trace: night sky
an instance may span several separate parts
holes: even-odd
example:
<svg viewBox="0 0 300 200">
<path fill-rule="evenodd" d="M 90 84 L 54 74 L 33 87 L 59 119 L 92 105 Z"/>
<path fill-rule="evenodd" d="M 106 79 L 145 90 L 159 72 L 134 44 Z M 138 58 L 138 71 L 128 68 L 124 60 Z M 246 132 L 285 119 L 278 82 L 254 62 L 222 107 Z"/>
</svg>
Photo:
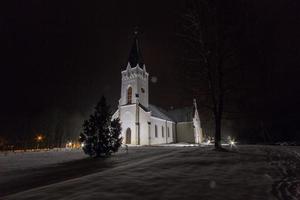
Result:
<svg viewBox="0 0 300 200">
<path fill-rule="evenodd" d="M 42 131 L 42 124 L 50 124 L 56 120 L 63 119 L 63 124 L 71 129 L 75 126 L 81 126 L 82 121 L 90 112 L 101 96 L 105 95 L 112 106 L 116 108 L 120 93 L 120 71 L 125 68 L 133 37 L 133 28 L 138 25 L 142 33 L 140 37 L 143 55 L 146 67 L 151 76 L 157 77 L 157 83 L 150 82 L 150 103 L 166 108 L 185 106 L 192 102 L 192 95 L 185 91 L 182 81 L 181 72 L 186 67 L 182 64 L 183 46 L 181 40 L 176 34 L 180 29 L 181 16 L 184 11 L 185 2 L 168 0 L 160 1 L 119 1 L 113 0 L 108 2 L 98 1 L 11 1 L 1 2 L 0 9 L 1 65 L 0 82 L 1 93 L 0 106 L 0 135 L 22 135 Z M 296 124 L 299 124 L 300 99 L 299 78 L 300 57 L 299 53 L 300 39 L 300 24 L 299 3 L 295 0 L 282 0 L 274 1 L 264 0 L 255 2 L 245 0 L 242 8 L 234 7 L 229 12 L 238 13 L 243 9 L 245 25 L 241 31 L 238 60 L 245 68 L 248 74 L 248 81 L 257 86 L 253 93 L 249 92 L 250 97 L 262 95 L 268 106 L 264 112 L 269 113 L 269 122 L 276 125 L 280 130 L 290 132 L 289 136 L 300 134 Z"/>
</svg>

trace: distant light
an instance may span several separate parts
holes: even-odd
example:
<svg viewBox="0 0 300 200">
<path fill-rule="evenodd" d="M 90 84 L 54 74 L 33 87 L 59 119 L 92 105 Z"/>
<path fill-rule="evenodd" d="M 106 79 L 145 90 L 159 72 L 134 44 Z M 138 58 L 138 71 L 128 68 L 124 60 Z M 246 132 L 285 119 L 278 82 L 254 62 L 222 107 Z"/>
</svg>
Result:
<svg viewBox="0 0 300 200">
<path fill-rule="evenodd" d="M 81 143 L 81 147 L 84 147 L 86 145 L 83 143 Z"/>
<path fill-rule="evenodd" d="M 66 148 L 72 148 L 73 143 L 71 142 L 67 142 L 66 144 Z"/>
<path fill-rule="evenodd" d="M 39 140 L 39 142 L 43 140 L 43 139 L 42 135 L 38 135 L 36 139 L 38 142 Z"/>
</svg>

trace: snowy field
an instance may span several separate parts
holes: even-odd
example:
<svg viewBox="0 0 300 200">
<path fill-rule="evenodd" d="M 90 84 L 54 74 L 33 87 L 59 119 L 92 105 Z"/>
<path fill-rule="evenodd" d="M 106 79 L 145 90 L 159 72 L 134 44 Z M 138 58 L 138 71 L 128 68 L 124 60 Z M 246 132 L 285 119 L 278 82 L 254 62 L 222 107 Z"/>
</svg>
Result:
<svg viewBox="0 0 300 200">
<path fill-rule="evenodd" d="M 239 146 L 229 152 L 214 152 L 211 147 L 198 147 L 159 146 L 155 147 L 130 147 L 128 154 L 123 149 L 118 153 L 107 159 L 89 159 L 80 150 L 67 151 L 33 152 L 21 153 L 0 154 L 0 200 L 26 199 L 31 200 L 70 199 L 74 200 L 81 199 L 93 200 L 100 199 L 220 199 L 261 199 L 265 200 L 272 199 L 300 199 L 300 147 L 272 146 Z"/>
</svg>

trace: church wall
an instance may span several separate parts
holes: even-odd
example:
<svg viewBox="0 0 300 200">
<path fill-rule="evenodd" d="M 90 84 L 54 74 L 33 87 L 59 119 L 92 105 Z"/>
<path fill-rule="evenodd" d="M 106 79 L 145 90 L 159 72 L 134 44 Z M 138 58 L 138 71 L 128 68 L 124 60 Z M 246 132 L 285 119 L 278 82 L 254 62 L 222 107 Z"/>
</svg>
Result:
<svg viewBox="0 0 300 200">
<path fill-rule="evenodd" d="M 148 81 L 142 80 L 140 77 L 138 80 L 138 89 L 137 93 L 139 94 L 139 101 L 144 107 L 148 107 L 149 106 L 148 99 L 149 99 L 148 94 L 149 94 L 148 91 Z"/>
<path fill-rule="evenodd" d="M 139 103 L 141 103 L 144 107 L 148 107 L 149 106 L 148 101 L 149 97 L 148 86 L 148 73 L 139 67 L 134 67 L 136 68 L 130 68 L 122 72 L 122 77 L 121 94 L 120 105 L 126 105 L 127 103 L 127 91 L 130 85 L 132 89 L 132 103 L 137 103 L 137 99 L 136 96 L 138 93 L 139 99 Z"/>
<path fill-rule="evenodd" d="M 159 118 L 153 117 L 151 117 L 151 141 L 151 145 L 158 144 L 171 143 L 174 141 L 173 136 L 173 126 L 174 122 L 167 121 Z M 167 136 L 167 127 L 169 127 L 170 134 L 168 138 Z M 157 137 L 155 137 L 155 124 L 157 127 Z M 162 135 L 162 127 L 164 127 L 164 138 Z"/>
<path fill-rule="evenodd" d="M 137 144 L 136 126 L 135 122 L 136 106 L 134 103 L 133 105 L 129 105 L 120 107 L 120 118 L 122 130 L 123 144 L 125 144 L 126 132 L 129 127 L 131 130 L 131 144 Z"/>
<path fill-rule="evenodd" d="M 167 142 L 168 143 L 173 143 L 175 142 L 175 138 L 174 140 L 175 136 L 175 131 L 174 127 L 175 129 L 175 123 L 173 122 L 169 122 L 168 120 L 167 125 L 168 128 L 169 126 L 169 136 Z"/>
<path fill-rule="evenodd" d="M 149 145 L 149 126 L 148 122 L 150 122 L 150 112 L 146 112 L 141 108 L 139 109 L 140 129 L 140 145 Z"/>
<path fill-rule="evenodd" d="M 176 131 L 177 133 L 176 129 L 176 125 L 177 124 L 173 123 L 171 125 L 172 129 L 171 130 L 172 135 L 172 139 L 173 143 L 177 143 L 177 135 Z"/>
<path fill-rule="evenodd" d="M 191 143 L 195 143 L 195 138 L 194 133 L 193 122 L 178 122 L 176 126 L 177 131 L 176 134 L 176 138 L 177 142 L 184 142 Z"/>
</svg>

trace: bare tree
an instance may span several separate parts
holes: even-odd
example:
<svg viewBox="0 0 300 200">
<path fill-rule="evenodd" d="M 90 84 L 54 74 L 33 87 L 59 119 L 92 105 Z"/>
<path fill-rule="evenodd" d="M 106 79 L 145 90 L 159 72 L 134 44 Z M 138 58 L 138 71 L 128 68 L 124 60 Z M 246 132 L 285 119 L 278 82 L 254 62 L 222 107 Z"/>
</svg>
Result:
<svg viewBox="0 0 300 200">
<path fill-rule="evenodd" d="M 224 112 L 224 103 L 226 100 L 226 96 L 228 96 L 239 86 L 235 83 L 238 78 L 234 77 L 239 68 L 235 56 L 236 54 L 233 42 L 238 33 L 237 22 L 233 27 L 231 23 L 234 17 L 226 8 L 227 5 L 229 9 L 228 1 L 208 0 L 200 0 L 196 1 L 188 1 L 187 8 L 187 12 L 183 15 L 182 32 L 178 34 L 182 37 L 187 45 L 186 52 L 185 61 L 191 66 L 188 71 L 190 72 L 189 76 L 189 80 L 197 83 L 193 90 L 197 90 L 197 95 L 207 96 L 205 106 L 211 110 L 214 119 L 215 129 L 215 149 L 221 149 L 221 132 L 222 120 Z"/>
</svg>

